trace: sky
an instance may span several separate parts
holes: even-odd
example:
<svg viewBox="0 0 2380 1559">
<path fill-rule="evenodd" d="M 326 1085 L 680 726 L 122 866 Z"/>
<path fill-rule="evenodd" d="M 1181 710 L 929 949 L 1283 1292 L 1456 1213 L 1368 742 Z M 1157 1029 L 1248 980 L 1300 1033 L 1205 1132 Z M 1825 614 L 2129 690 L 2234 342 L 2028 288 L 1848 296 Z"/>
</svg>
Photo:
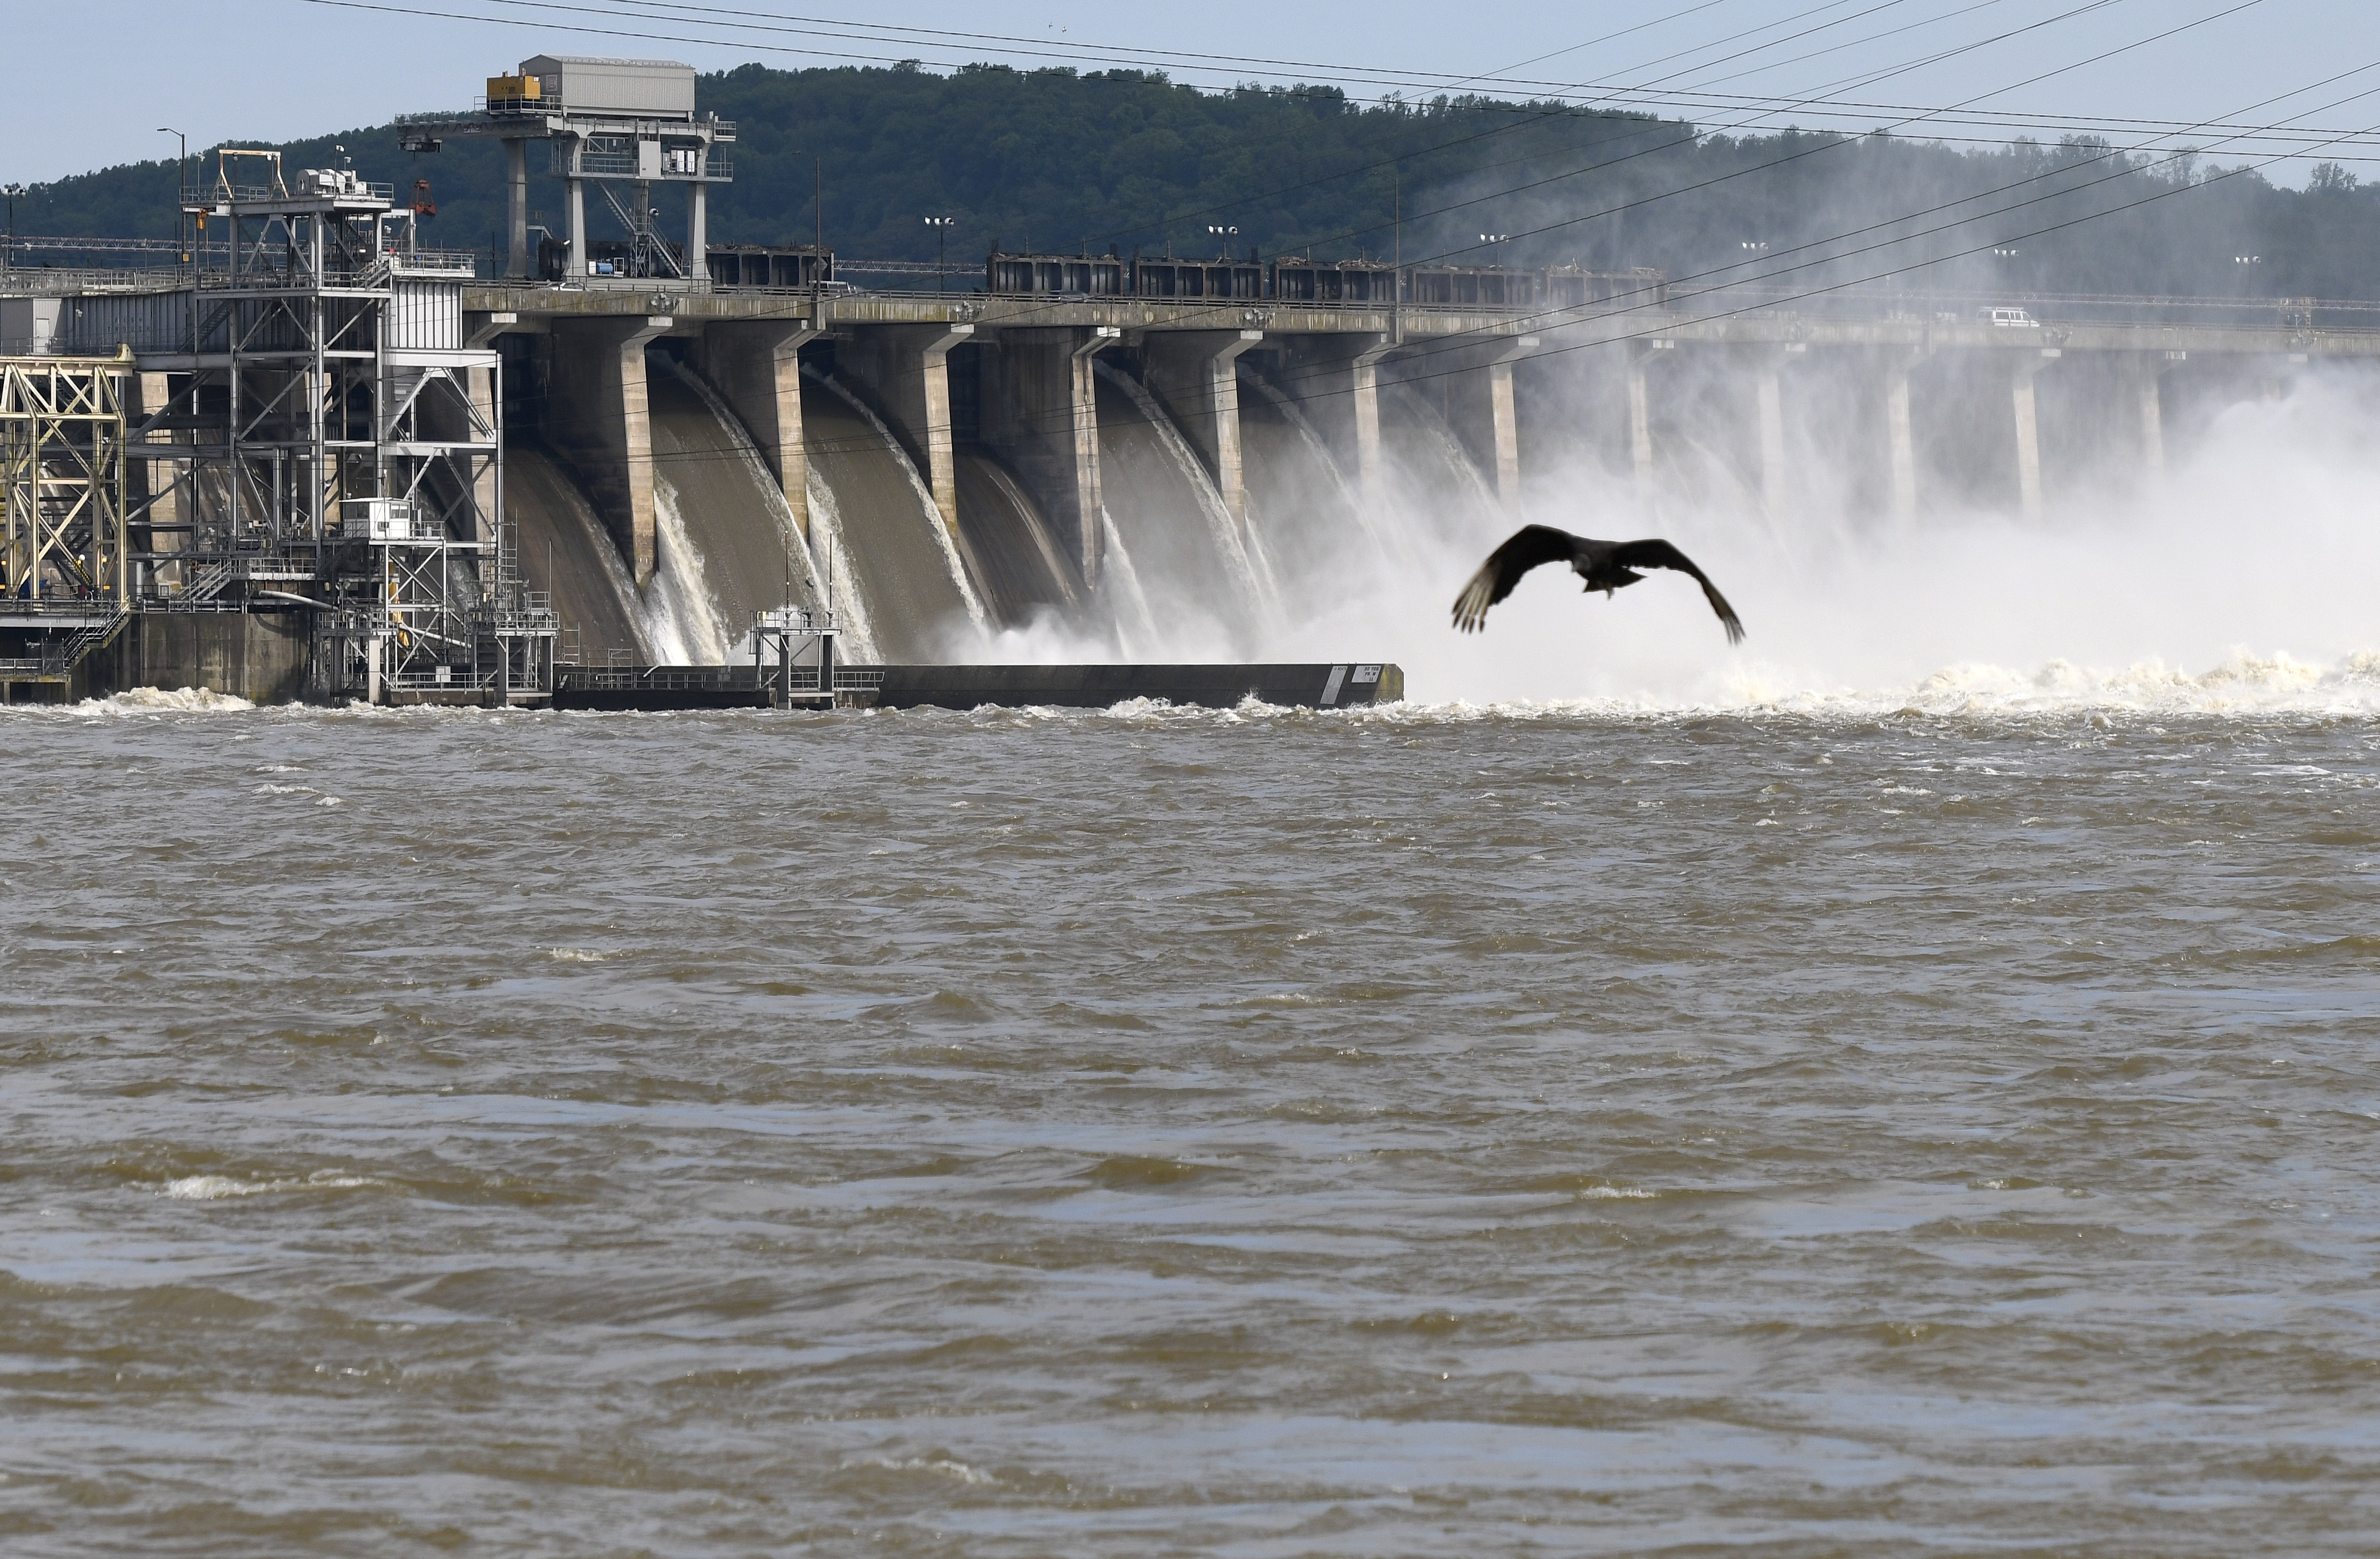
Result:
<svg viewBox="0 0 2380 1559">
<path fill-rule="evenodd" d="M 1125 13 L 1110 5 L 1039 0 L 993 10 L 955 0 L 807 0 L 819 9 L 796 14 L 784 0 L 118 0 L 107 12 L 113 48 L 95 53 L 89 13 L 60 5 L 12 6 L 10 53 L 56 67 L 14 70 L 0 101 L 0 184 L 30 183 L 173 153 L 172 126 L 192 144 L 284 139 L 385 122 L 395 113 L 466 106 L 491 76 L 538 52 L 674 58 L 710 71 L 756 60 L 783 67 L 920 59 L 930 68 L 968 61 L 1159 67 L 1191 83 L 1336 81 L 1358 98 L 1471 91 L 1649 107 L 1716 128 L 1773 128 L 1787 123 L 1995 139 L 2094 127 L 2123 143 L 2209 145 L 2216 161 L 2238 161 L 2259 147 L 2297 154 L 2266 169 L 2274 183 L 2299 184 L 2322 156 L 2380 178 L 2380 2 L 2360 0 L 1619 0 L 1550 8 L 1539 0 L 1468 0 L 1459 6 L 1386 0 L 1355 9 L 1229 1 Z M 2354 143 L 2232 141 L 2200 127 L 2245 115 L 2240 122 L 2358 133 Z M 2364 73 L 2307 93 L 2310 84 L 2368 65 Z M 1956 106 L 1959 115 L 1918 120 L 1911 111 Z"/>
</svg>

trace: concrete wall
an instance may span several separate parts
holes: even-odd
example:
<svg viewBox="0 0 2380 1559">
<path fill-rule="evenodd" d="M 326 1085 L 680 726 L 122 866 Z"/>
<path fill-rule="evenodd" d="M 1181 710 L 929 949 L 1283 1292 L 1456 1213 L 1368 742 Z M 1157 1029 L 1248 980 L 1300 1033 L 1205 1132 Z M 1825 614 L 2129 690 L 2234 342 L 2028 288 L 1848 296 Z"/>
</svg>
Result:
<svg viewBox="0 0 2380 1559">
<path fill-rule="evenodd" d="M 113 644 L 89 656 L 77 670 L 69 692 L 73 698 L 101 697 L 143 686 L 164 690 L 200 689 L 261 704 L 298 702 L 308 691 L 312 643 L 312 611 L 297 610 L 263 612 L 145 612 L 128 623 Z"/>
<path fill-rule="evenodd" d="M 551 329 L 542 434 L 546 442 L 571 461 L 639 586 L 652 578 L 657 560 L 650 418 L 646 387 L 645 345 L 670 329 L 669 316 L 633 316 L 622 319 L 556 320 Z"/>
</svg>

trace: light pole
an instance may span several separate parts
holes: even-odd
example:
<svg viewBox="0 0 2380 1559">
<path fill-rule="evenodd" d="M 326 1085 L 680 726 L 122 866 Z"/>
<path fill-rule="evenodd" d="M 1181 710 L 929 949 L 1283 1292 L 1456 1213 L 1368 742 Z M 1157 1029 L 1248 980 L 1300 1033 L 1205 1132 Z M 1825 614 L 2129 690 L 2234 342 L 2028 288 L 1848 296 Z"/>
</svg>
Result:
<svg viewBox="0 0 2380 1559">
<path fill-rule="evenodd" d="M 188 217 L 182 209 L 188 202 L 187 138 L 183 131 L 160 126 L 156 133 L 176 134 L 177 140 L 176 239 L 179 260 L 186 265 L 190 261 L 186 237 Z"/>
<path fill-rule="evenodd" d="M 947 233 L 956 219 L 947 216 L 930 216 L 924 219 L 927 224 L 936 229 L 938 244 L 937 273 L 937 292 L 940 296 L 945 289 L 945 258 Z"/>
<path fill-rule="evenodd" d="M 1491 264 L 1497 263 L 1496 257 L 1499 247 L 1510 242 L 1512 236 L 1507 234 L 1483 234 L 1478 235 L 1479 243 L 1489 249 L 1489 260 Z"/>
<path fill-rule="evenodd" d="M 812 156 L 814 164 L 814 248 L 823 253 L 822 224 L 822 160 L 820 153 L 803 149 L 793 149 L 793 154 Z"/>
<path fill-rule="evenodd" d="M 1208 224 L 1207 230 L 1209 235 L 1219 236 L 1224 240 L 1221 246 L 1224 255 L 1228 260 L 1231 248 L 1230 240 L 1237 236 L 1239 231 L 1236 225 L 1226 225 Z"/>
</svg>

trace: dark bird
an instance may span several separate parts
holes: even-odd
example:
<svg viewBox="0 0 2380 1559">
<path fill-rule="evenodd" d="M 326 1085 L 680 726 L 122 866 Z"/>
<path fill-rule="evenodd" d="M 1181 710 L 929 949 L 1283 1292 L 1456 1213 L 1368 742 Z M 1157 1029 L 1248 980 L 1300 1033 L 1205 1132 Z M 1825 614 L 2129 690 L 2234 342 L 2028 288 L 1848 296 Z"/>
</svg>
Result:
<svg viewBox="0 0 2380 1559">
<path fill-rule="evenodd" d="M 1745 632 L 1732 607 L 1696 565 L 1668 540 L 1654 538 L 1615 542 L 1579 537 L 1550 526 L 1530 525 L 1516 532 L 1493 552 L 1463 589 L 1453 608 L 1454 625 L 1467 633 L 1480 630 L 1488 608 L 1509 597 L 1524 574 L 1542 563 L 1566 561 L 1585 582 L 1585 590 L 1602 589 L 1608 594 L 1643 579 L 1637 569 L 1662 568 L 1684 573 L 1699 583 L 1706 598 L 1723 624 L 1730 643 L 1741 643 Z"/>
</svg>

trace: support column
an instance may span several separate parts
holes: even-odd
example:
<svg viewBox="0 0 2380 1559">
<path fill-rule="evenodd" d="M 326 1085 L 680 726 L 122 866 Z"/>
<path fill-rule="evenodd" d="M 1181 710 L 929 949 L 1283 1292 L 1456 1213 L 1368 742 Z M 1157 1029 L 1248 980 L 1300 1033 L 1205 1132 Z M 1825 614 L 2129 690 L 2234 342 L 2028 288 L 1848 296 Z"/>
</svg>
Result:
<svg viewBox="0 0 2380 1559">
<path fill-rule="evenodd" d="M 2166 466 L 2163 428 L 2161 374 L 2153 368 L 2138 376 L 2137 383 L 2144 466 L 2155 476 L 2163 476 Z"/>
<path fill-rule="evenodd" d="M 566 279 L 582 282 L 589 272 L 585 208 L 585 184 L 583 179 L 573 177 L 566 179 L 567 258 L 565 263 Z"/>
<path fill-rule="evenodd" d="M 2168 350 L 2159 357 L 2144 357 L 2137 366 L 2137 385 L 2144 465 L 2153 477 L 2162 477 L 2166 470 L 2166 455 L 2163 427 L 2162 379 L 2187 361 L 2188 352 Z"/>
<path fill-rule="evenodd" d="M 947 529 L 954 540 L 960 536 L 957 502 L 953 430 L 947 366 L 948 350 L 971 337 L 975 328 L 972 324 L 953 324 L 940 332 L 923 345 L 919 362 L 924 405 L 924 431 L 929 467 L 929 482 L 934 501 Z"/>
<path fill-rule="evenodd" d="M 802 420 L 799 348 L 820 333 L 810 320 L 713 321 L 705 328 L 698 344 L 700 370 L 747 429 L 781 489 L 805 541 L 810 534 L 807 497 L 807 464 Z"/>
<path fill-rule="evenodd" d="M 1104 559 L 1104 511 L 1097 413 L 1095 355 L 1120 341 L 1121 330 L 1115 327 L 1095 327 L 1089 338 L 1070 352 L 1070 384 L 1078 562 L 1087 587 L 1096 589 L 1102 576 Z"/>
<path fill-rule="evenodd" d="M 981 437 L 1030 490 L 1061 542 L 1075 560 L 1085 586 L 1096 587 L 1103 565 L 1102 481 L 1098 425 L 1096 356 L 1122 340 L 1118 326 L 1029 327 L 1002 331 L 983 356 Z"/>
<path fill-rule="evenodd" d="M 1912 417 L 1910 379 L 1912 369 L 1925 359 L 1925 354 L 1888 358 L 1886 369 L 1885 405 L 1894 516 L 1902 526 L 1913 526 L 1916 522 L 1916 476 Z"/>
<path fill-rule="evenodd" d="M 2042 518 L 2043 500 L 2039 446 L 2039 436 L 2034 381 L 2040 371 L 2060 357 L 2059 348 L 2040 348 L 2037 353 L 2018 357 L 2014 363 L 2011 384 L 2021 513 L 2026 523 L 2036 523 Z"/>
<path fill-rule="evenodd" d="M 707 185 L 698 178 L 688 185 L 688 236 L 686 248 L 686 272 L 689 279 L 698 282 L 708 281 L 707 254 Z"/>
<path fill-rule="evenodd" d="M 669 315 L 624 319 L 555 320 L 552 328 L 554 363 L 546 426 L 547 439 L 566 452 L 587 485 L 640 586 L 650 582 L 657 564 L 651 447 L 644 353 L 648 343 L 673 327 Z"/>
<path fill-rule="evenodd" d="M 1264 338 L 1261 330 L 1150 332 L 1144 346 L 1149 387 L 1208 463 L 1226 510 L 1236 524 L 1244 527 L 1247 517 L 1239 423 L 1235 362 L 1237 357 Z"/>
<path fill-rule="evenodd" d="M 1773 521 L 1783 514 L 1786 500 L 1786 460 L 1781 393 L 1781 369 L 1788 360 L 1807 352 L 1804 343 L 1789 343 L 1761 353 L 1756 365 L 1757 421 L 1764 510 Z"/>
<path fill-rule="evenodd" d="M 1539 337 L 1521 336 L 1498 344 L 1488 367 L 1498 496 L 1508 514 L 1517 512 L 1520 501 L 1520 470 L 1517 442 L 1517 423 L 1512 384 L 1512 361 L 1534 351 L 1539 344 Z"/>
<path fill-rule="evenodd" d="M 838 364 L 870 392 L 897 438 L 922 469 L 939 512 L 955 539 L 958 530 L 953 434 L 947 365 L 948 351 L 973 336 L 976 327 L 969 322 L 877 327 L 856 332 L 846 347 L 838 344 Z"/>
<path fill-rule="evenodd" d="M 1650 429 L 1648 367 L 1664 354 L 1674 351 L 1674 341 L 1653 340 L 1627 347 L 1629 420 L 1633 474 L 1640 499 L 1649 499 L 1654 477 L 1654 454 Z"/>
<path fill-rule="evenodd" d="M 1380 337 L 1378 345 L 1360 351 L 1351 359 L 1352 405 L 1357 461 L 1359 497 L 1367 509 L 1378 511 L 1385 502 L 1385 486 L 1381 454 L 1378 386 L 1378 363 L 1394 348 L 1389 337 Z"/>
<path fill-rule="evenodd" d="M 468 431 L 469 440 L 476 442 L 482 434 L 501 443 L 498 369 L 474 366 L 464 369 L 467 393 L 477 427 Z M 485 461 L 474 480 L 474 504 L 480 528 L 476 539 L 485 546 L 495 541 L 494 528 L 502 523 L 498 461 Z M 480 322 L 467 333 L 466 346 L 473 352 L 487 350 L 498 337 L 518 327 L 518 312 L 504 311 L 468 318 Z"/>
<path fill-rule="evenodd" d="M 528 242 L 528 140 L 520 139 L 504 140 L 506 165 L 508 257 L 505 274 L 511 278 L 530 278 L 535 265 Z"/>
</svg>

